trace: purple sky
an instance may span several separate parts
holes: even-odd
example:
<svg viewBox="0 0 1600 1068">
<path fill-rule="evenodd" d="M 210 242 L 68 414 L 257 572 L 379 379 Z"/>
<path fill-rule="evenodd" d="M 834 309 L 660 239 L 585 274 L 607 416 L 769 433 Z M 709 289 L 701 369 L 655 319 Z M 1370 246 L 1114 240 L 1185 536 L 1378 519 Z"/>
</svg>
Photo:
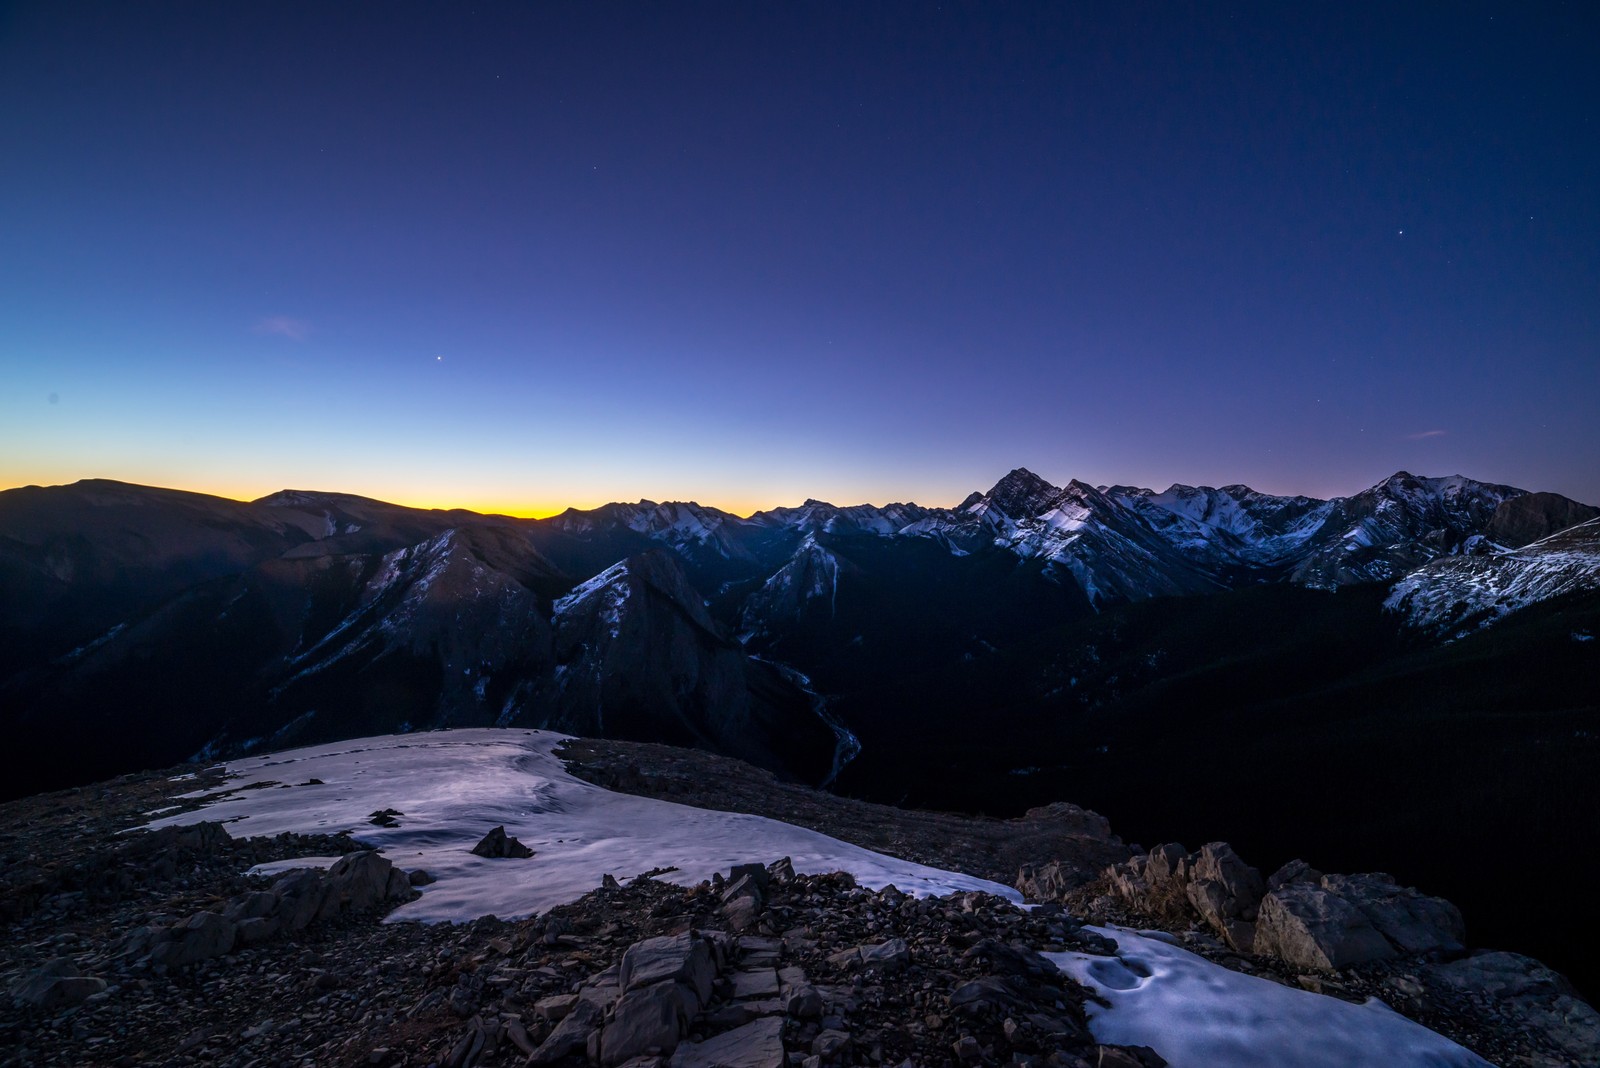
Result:
<svg viewBox="0 0 1600 1068">
<path fill-rule="evenodd" d="M 1246 483 L 1271 492 L 1352 493 L 1393 472 L 1459 474 L 1600 500 L 1600 10 L 1593 5 L 1224 5 L 1203 12 L 1167 4 L 72 4 L 0 5 L 0 486 L 110 477 L 251 497 L 287 486 L 527 513 L 626 498 L 692 498 L 740 511 L 806 498 L 952 503 L 1022 464 L 1060 483 Z"/>
</svg>

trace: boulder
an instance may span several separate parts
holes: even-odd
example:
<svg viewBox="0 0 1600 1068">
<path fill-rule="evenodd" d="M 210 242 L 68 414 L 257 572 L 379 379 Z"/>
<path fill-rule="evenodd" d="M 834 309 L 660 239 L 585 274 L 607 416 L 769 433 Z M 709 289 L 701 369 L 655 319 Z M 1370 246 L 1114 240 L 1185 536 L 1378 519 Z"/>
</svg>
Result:
<svg viewBox="0 0 1600 1068">
<path fill-rule="evenodd" d="M 1009 1015 L 1028 1012 L 1035 1008 L 1034 989 L 1026 981 L 1011 977 L 990 975 L 971 980 L 958 986 L 949 997 L 949 1005 L 954 1010 L 970 1013 L 994 1011 Z"/>
<path fill-rule="evenodd" d="M 786 1059 L 782 1041 L 783 1020 L 778 1017 L 766 1017 L 701 1042 L 682 1043 L 678 1046 L 670 1061 L 670 1068 L 786 1068 Z"/>
<path fill-rule="evenodd" d="M 808 984 L 796 985 L 784 998 L 784 1007 L 786 1014 L 797 1019 L 810 1020 L 820 1018 L 824 1010 L 824 1003 L 820 993 L 812 986 Z"/>
<path fill-rule="evenodd" d="M 534 1004 L 534 1011 L 535 1015 L 553 1023 L 561 1020 L 570 1013 L 579 1000 L 578 994 L 570 994 L 550 995 L 540 999 Z"/>
<path fill-rule="evenodd" d="M 517 839 L 507 835 L 503 825 L 494 828 L 489 832 L 472 848 L 471 853 L 483 857 L 493 859 L 509 858 L 516 859 L 526 859 L 535 856 L 534 851 L 526 846 Z"/>
<path fill-rule="evenodd" d="M 734 885 L 742 878 L 749 877 L 754 883 L 759 894 L 764 898 L 770 882 L 771 874 L 767 866 L 759 863 L 748 863 L 732 866 L 728 878 L 730 885 Z"/>
<path fill-rule="evenodd" d="M 264 917 L 251 917 L 238 921 L 236 928 L 236 948 L 248 948 L 267 942 L 279 934 L 283 928 L 277 916 L 266 916 Z"/>
<path fill-rule="evenodd" d="M 1258 906 L 1265 891 L 1265 884 L 1258 870 L 1245 864 L 1226 842 L 1213 842 L 1204 846 L 1189 869 L 1185 893 L 1197 913 L 1234 948 L 1242 952 L 1251 952 Z M 1146 872 L 1153 873 L 1158 867 L 1157 854 L 1153 852 Z M 1163 854 L 1160 865 L 1164 869 L 1170 858 Z M 1175 875 L 1180 870 L 1175 863 L 1173 869 Z"/>
<path fill-rule="evenodd" d="M 1254 931 L 1253 952 L 1278 957 L 1288 963 L 1311 969 L 1330 971 L 1364 962 L 1395 957 L 1395 950 L 1359 910 L 1324 888 L 1303 883 L 1288 884 L 1270 892 L 1261 899 Z"/>
<path fill-rule="evenodd" d="M 280 897 L 275 893 L 268 890 L 247 892 L 232 899 L 222 913 L 225 917 L 236 922 L 269 916 L 280 907 Z"/>
<path fill-rule="evenodd" d="M 1425 895 L 1414 889 L 1399 887 L 1390 876 L 1378 872 L 1349 876 L 1331 875 L 1323 877 L 1322 886 L 1358 909 L 1379 932 L 1403 955 L 1434 953 L 1456 954 L 1464 950 L 1465 930 L 1461 912 L 1445 899 Z"/>
<path fill-rule="evenodd" d="M 1054 823 L 1067 834 L 1090 838 L 1100 841 L 1116 841 L 1107 819 L 1096 812 L 1065 802 L 1059 801 L 1027 810 L 1023 819 L 1031 821 L 1041 821 Z"/>
<path fill-rule="evenodd" d="M 1427 985 L 1459 993 L 1483 992 L 1498 1001 L 1529 997 L 1572 995 L 1577 992 L 1565 977 L 1532 958 L 1505 951 L 1480 951 L 1468 957 L 1447 963 L 1431 964 L 1422 970 L 1421 977 Z"/>
<path fill-rule="evenodd" d="M 1292 883 L 1301 883 L 1320 884 L 1324 874 L 1302 860 L 1296 859 L 1288 862 L 1267 878 L 1267 890 L 1273 890 Z"/>
<path fill-rule="evenodd" d="M 1487 999 L 1502 1015 L 1559 1050 L 1560 1057 L 1529 1062 L 1540 1067 L 1571 1064 L 1600 1065 L 1600 1012 L 1576 996 L 1575 990 L 1563 976 L 1531 958 L 1508 952 L 1482 951 L 1464 959 L 1426 965 L 1419 976 L 1428 989 Z"/>
<path fill-rule="evenodd" d="M 75 1005 L 108 988 L 105 980 L 80 974 L 74 961 L 68 957 L 57 957 L 27 976 L 16 991 L 15 998 L 18 1003 L 50 1011 Z"/>
<path fill-rule="evenodd" d="M 666 981 L 680 982 L 694 993 L 701 1005 L 709 1001 L 717 970 L 713 950 L 709 943 L 694 931 L 646 939 L 631 946 L 623 955 L 618 975 L 619 987 L 624 992 Z"/>
<path fill-rule="evenodd" d="M 237 934 L 237 925 L 222 915 L 211 911 L 201 911 L 172 928 L 173 939 L 155 946 L 150 955 L 151 963 L 170 967 L 179 967 L 227 954 L 234 946 Z"/>
<path fill-rule="evenodd" d="M 680 982 L 666 981 L 629 990 L 618 1000 L 611 1017 L 601 1033 L 599 1051 L 601 1064 L 610 1068 L 653 1049 L 663 1053 L 671 1053 L 687 1030 L 690 1020 L 699 1012 L 702 1002 L 695 992 Z"/>
<path fill-rule="evenodd" d="M 527 1065 L 554 1064 L 571 1055 L 585 1052 L 588 1047 L 590 1036 L 599 1031 L 604 1013 L 604 1007 L 599 1003 L 579 998 L 568 1013 L 528 1058 Z"/>
<path fill-rule="evenodd" d="M 880 970 L 886 973 L 894 973 L 902 970 L 910 963 L 910 951 L 906 942 L 900 938 L 892 938 L 882 943 L 859 946 L 861 967 Z"/>
</svg>

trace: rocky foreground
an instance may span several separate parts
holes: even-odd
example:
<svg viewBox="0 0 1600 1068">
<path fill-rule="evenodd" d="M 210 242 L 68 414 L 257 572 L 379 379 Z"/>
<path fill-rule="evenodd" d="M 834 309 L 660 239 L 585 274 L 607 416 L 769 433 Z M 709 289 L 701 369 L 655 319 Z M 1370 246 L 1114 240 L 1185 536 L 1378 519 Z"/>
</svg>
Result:
<svg viewBox="0 0 1600 1068">
<path fill-rule="evenodd" d="M 1218 844 L 1191 855 L 1174 846 L 1133 857 L 1095 814 L 1057 805 L 1020 820 L 979 820 L 871 806 L 787 785 L 732 761 L 662 747 L 582 742 L 567 749 L 572 770 L 612 788 L 776 816 L 885 852 L 986 877 L 1014 878 L 1045 906 L 1027 913 L 981 892 L 928 900 L 858 887 L 848 875 L 798 875 L 779 857 L 685 888 L 644 875 L 621 886 L 609 878 L 580 900 L 517 923 L 383 924 L 382 917 L 429 879 L 341 835 L 231 839 L 217 823 L 124 834 L 205 781 L 148 774 L 0 806 L 0 984 L 0 1056 L 4 1065 L 432 1065 L 771 1066 L 1013 1064 L 1134 1067 L 1164 1064 L 1153 1050 L 1098 1044 L 1085 1025 L 1088 994 L 1039 952 L 1109 953 L 1113 947 L 1083 922 L 1131 921 L 1173 930 L 1188 947 L 1238 970 L 1358 1001 L 1374 995 L 1500 1065 L 1596 1064 L 1582 1040 L 1594 1015 L 1554 974 L 1509 954 L 1467 956 L 1448 910 L 1413 892 L 1390 894 L 1456 944 L 1396 946 L 1379 924 L 1365 921 L 1386 946 L 1351 934 L 1365 899 L 1315 907 L 1351 922 L 1321 926 L 1284 920 L 1307 900 L 1349 885 L 1302 869 L 1267 881 Z M 340 856 L 329 868 L 246 876 L 251 865 L 311 855 Z M 522 844 L 486 826 L 480 854 L 515 865 Z M 1319 944 L 1365 947 L 1363 960 L 1314 958 Z"/>
</svg>

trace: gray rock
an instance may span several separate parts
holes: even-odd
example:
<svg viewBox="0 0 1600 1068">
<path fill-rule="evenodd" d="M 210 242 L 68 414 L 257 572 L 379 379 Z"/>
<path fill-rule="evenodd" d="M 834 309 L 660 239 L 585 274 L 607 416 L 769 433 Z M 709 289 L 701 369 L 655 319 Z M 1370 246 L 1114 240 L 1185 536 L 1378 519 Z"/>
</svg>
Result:
<svg viewBox="0 0 1600 1068">
<path fill-rule="evenodd" d="M 1347 876 L 1329 875 L 1322 879 L 1323 887 L 1358 909 L 1379 932 L 1403 955 L 1417 955 L 1431 952 L 1458 953 L 1464 949 L 1465 931 L 1462 915 L 1453 904 L 1441 898 L 1427 896 L 1414 889 L 1398 887 L 1390 876 L 1379 873 Z"/>
<path fill-rule="evenodd" d="M 734 973 L 732 977 L 734 985 L 734 997 L 742 999 L 772 997 L 779 993 L 779 982 L 775 970 L 771 968 L 745 969 Z"/>
<path fill-rule="evenodd" d="M 151 963 L 171 967 L 179 967 L 224 955 L 232 950 L 237 936 L 237 925 L 216 912 L 201 911 L 172 928 L 173 940 L 155 946 L 150 955 Z"/>
<path fill-rule="evenodd" d="M 558 1022 L 571 1012 L 580 998 L 575 994 L 561 994 L 543 998 L 534 1003 L 534 1009 L 535 1015 L 552 1022 Z"/>
<path fill-rule="evenodd" d="M 1460 993 L 1484 992 L 1497 1001 L 1530 996 L 1541 997 L 1575 994 L 1575 990 L 1565 977 L 1532 958 L 1505 951 L 1480 951 L 1467 958 L 1446 963 L 1429 965 L 1422 970 L 1421 977 L 1428 985 Z"/>
<path fill-rule="evenodd" d="M 721 910 L 729 928 L 735 932 L 747 930 L 755 925 L 761 912 L 761 899 L 753 894 L 741 894 L 723 904 Z"/>
<path fill-rule="evenodd" d="M 798 985 L 792 989 L 784 1000 L 784 1010 L 790 1016 L 803 1020 L 817 1019 L 823 1014 L 824 1002 L 819 992 L 811 985 Z"/>
<path fill-rule="evenodd" d="M 27 977 L 16 991 L 15 998 L 19 1003 L 47 1010 L 52 1010 L 75 1005 L 107 988 L 107 983 L 102 979 L 81 975 L 74 961 L 67 957 L 59 957 L 50 961 Z"/>
<path fill-rule="evenodd" d="M 1481 952 L 1462 960 L 1426 965 L 1419 975 L 1426 988 L 1490 999 L 1496 1011 L 1559 1050 L 1562 1057 L 1531 1062 L 1539 1065 L 1600 1064 L 1600 1013 L 1576 996 L 1572 986 L 1565 978 L 1534 959 L 1508 952 Z"/>
<path fill-rule="evenodd" d="M 248 892 L 232 899 L 222 914 L 228 919 L 238 921 L 265 917 L 271 914 L 279 908 L 280 900 L 276 893 L 269 890 Z"/>
<path fill-rule="evenodd" d="M 674 935 L 646 939 L 632 946 L 624 953 L 619 972 L 619 983 L 623 992 L 669 980 L 680 982 L 693 991 L 702 1005 L 709 1000 L 716 971 L 713 948 L 693 931 Z"/>
<path fill-rule="evenodd" d="M 749 877 L 753 882 L 759 894 L 765 897 L 768 887 L 771 874 L 767 866 L 757 863 L 748 863 L 734 866 L 730 869 L 729 878 L 730 884 L 735 884 L 744 877 Z"/>
<path fill-rule="evenodd" d="M 1326 971 L 1336 970 L 1353 964 L 1395 957 L 1395 950 L 1358 909 L 1321 887 L 1295 882 L 1268 893 L 1260 903 L 1254 934 L 1254 953 L 1275 956 L 1296 966 Z"/>
<path fill-rule="evenodd" d="M 811 1052 L 816 1055 L 826 1060 L 837 1055 L 848 1047 L 852 1039 L 848 1032 L 836 1029 L 824 1029 L 812 1041 Z"/>
<path fill-rule="evenodd" d="M 1164 843 L 1153 848 L 1146 859 L 1143 876 L 1152 886 L 1173 882 L 1186 885 L 1189 880 L 1193 863 L 1188 852 L 1180 843 Z M 1213 843 L 1213 845 L 1226 845 L 1226 843 Z"/>
<path fill-rule="evenodd" d="M 949 1002 L 952 1009 L 972 1013 L 988 1010 L 995 1010 L 1008 1014 L 1027 1011 L 1033 1008 L 1033 999 L 1027 986 L 1023 981 L 1007 977 L 990 975 L 977 978 L 961 985 L 950 995 Z"/>
<path fill-rule="evenodd" d="M 236 947 L 244 948 L 258 945 L 270 940 L 281 931 L 281 923 L 277 917 L 265 916 L 249 918 L 239 921 L 236 928 L 237 934 Z"/>
<path fill-rule="evenodd" d="M 680 1044 L 670 1060 L 671 1068 L 787 1068 L 782 1041 L 783 1020 L 778 1017 L 765 1017 L 702 1042 Z"/>
<path fill-rule="evenodd" d="M 1324 874 L 1302 860 L 1296 859 L 1286 863 L 1270 876 L 1267 881 L 1267 889 L 1272 890 L 1294 883 L 1320 884 Z"/>
<path fill-rule="evenodd" d="M 858 947 L 860 964 L 864 968 L 878 969 L 886 973 L 894 973 L 902 970 L 910 963 L 910 951 L 906 942 L 900 938 L 893 938 L 879 944 L 869 944 Z"/>
<path fill-rule="evenodd" d="M 522 844 L 518 839 L 508 836 L 503 825 L 494 828 L 470 851 L 474 854 L 485 858 L 498 859 L 502 858 L 525 859 L 534 857 L 534 851 Z"/>
<path fill-rule="evenodd" d="M 1098 813 L 1067 802 L 1058 801 L 1027 810 L 1024 818 L 1031 821 L 1046 821 L 1056 824 L 1065 833 L 1097 840 L 1113 842 L 1118 841 L 1111 832 L 1109 821 Z"/>
<path fill-rule="evenodd" d="M 1190 868 L 1186 891 L 1189 901 L 1204 920 L 1237 950 L 1251 953 L 1258 906 L 1265 891 L 1265 884 L 1258 870 L 1245 864 L 1226 842 L 1213 842 L 1204 846 Z M 1147 873 L 1158 869 L 1157 853 L 1152 853 Z M 1160 857 L 1162 869 L 1170 862 L 1165 854 Z"/>
<path fill-rule="evenodd" d="M 553 1030 L 528 1059 L 527 1063 L 531 1065 L 551 1064 L 580 1051 L 587 1051 L 590 1037 L 598 1032 L 603 1018 L 604 1008 L 600 1004 L 579 998 L 574 1004 L 570 1011 Z"/>
<path fill-rule="evenodd" d="M 666 981 L 630 990 L 619 999 L 611 1017 L 601 1033 L 599 1051 L 600 1063 L 610 1068 L 653 1049 L 665 1054 L 672 1052 L 687 1029 L 690 1021 L 700 1008 L 701 1001 L 693 991 L 679 982 Z"/>
</svg>

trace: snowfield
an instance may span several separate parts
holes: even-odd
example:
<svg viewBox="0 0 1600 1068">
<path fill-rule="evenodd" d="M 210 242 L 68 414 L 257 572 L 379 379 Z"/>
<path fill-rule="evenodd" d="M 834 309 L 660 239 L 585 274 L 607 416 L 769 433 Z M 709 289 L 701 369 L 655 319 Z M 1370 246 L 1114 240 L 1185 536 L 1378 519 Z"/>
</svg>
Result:
<svg viewBox="0 0 1600 1068">
<path fill-rule="evenodd" d="M 919 896 L 977 889 L 1021 901 L 1013 888 L 892 858 L 804 829 L 758 816 L 712 811 L 612 792 L 572 777 L 552 753 L 568 736 L 546 731 L 481 728 L 359 739 L 230 762 L 230 782 L 201 810 L 156 820 L 150 827 L 221 819 L 236 836 L 349 832 L 407 869 L 424 868 L 440 880 L 390 915 L 396 921 L 467 921 L 487 914 L 514 920 L 575 900 L 597 887 L 605 873 L 624 881 L 646 871 L 674 868 L 661 878 L 691 886 L 737 864 L 790 857 L 797 873 L 850 870 L 861 884 L 877 889 L 889 884 Z M 537 853 L 530 861 L 484 859 L 469 850 L 497 824 Z M 399 809 L 398 827 L 385 829 L 368 823 L 373 812 Z"/>
<path fill-rule="evenodd" d="M 893 885 L 917 896 L 979 890 L 1021 903 L 1014 888 L 903 861 L 768 818 L 712 811 L 612 792 L 572 777 L 553 753 L 567 736 L 531 729 L 469 729 L 359 739 L 229 762 L 229 780 L 220 790 L 184 795 L 208 800 L 202 809 L 153 820 L 151 828 L 220 819 L 235 836 L 349 832 L 407 869 L 424 868 L 439 879 L 416 900 L 391 912 L 390 921 L 468 921 L 487 914 L 513 920 L 575 900 L 598 886 L 605 873 L 624 881 L 646 871 L 672 869 L 659 877 L 690 886 L 736 864 L 790 858 L 798 873 L 849 872 L 869 888 Z M 1100 1041 L 1151 1045 L 1176 1068 L 1384 1065 L 1390 1068 L 1481 1068 L 1487 1061 L 1378 1005 L 1357 1006 L 1233 972 L 1154 938 L 1114 929 L 1121 952 L 1112 959 L 1072 953 L 1051 955 L 1064 971 L 1098 991 L 1112 1006 L 1091 1016 L 1091 1029 Z M 496 824 L 536 852 L 531 860 L 479 858 L 469 851 Z M 398 809 L 399 827 L 380 828 L 368 822 L 373 812 Z M 318 857 L 301 862 L 325 866 L 334 858 Z"/>
</svg>

